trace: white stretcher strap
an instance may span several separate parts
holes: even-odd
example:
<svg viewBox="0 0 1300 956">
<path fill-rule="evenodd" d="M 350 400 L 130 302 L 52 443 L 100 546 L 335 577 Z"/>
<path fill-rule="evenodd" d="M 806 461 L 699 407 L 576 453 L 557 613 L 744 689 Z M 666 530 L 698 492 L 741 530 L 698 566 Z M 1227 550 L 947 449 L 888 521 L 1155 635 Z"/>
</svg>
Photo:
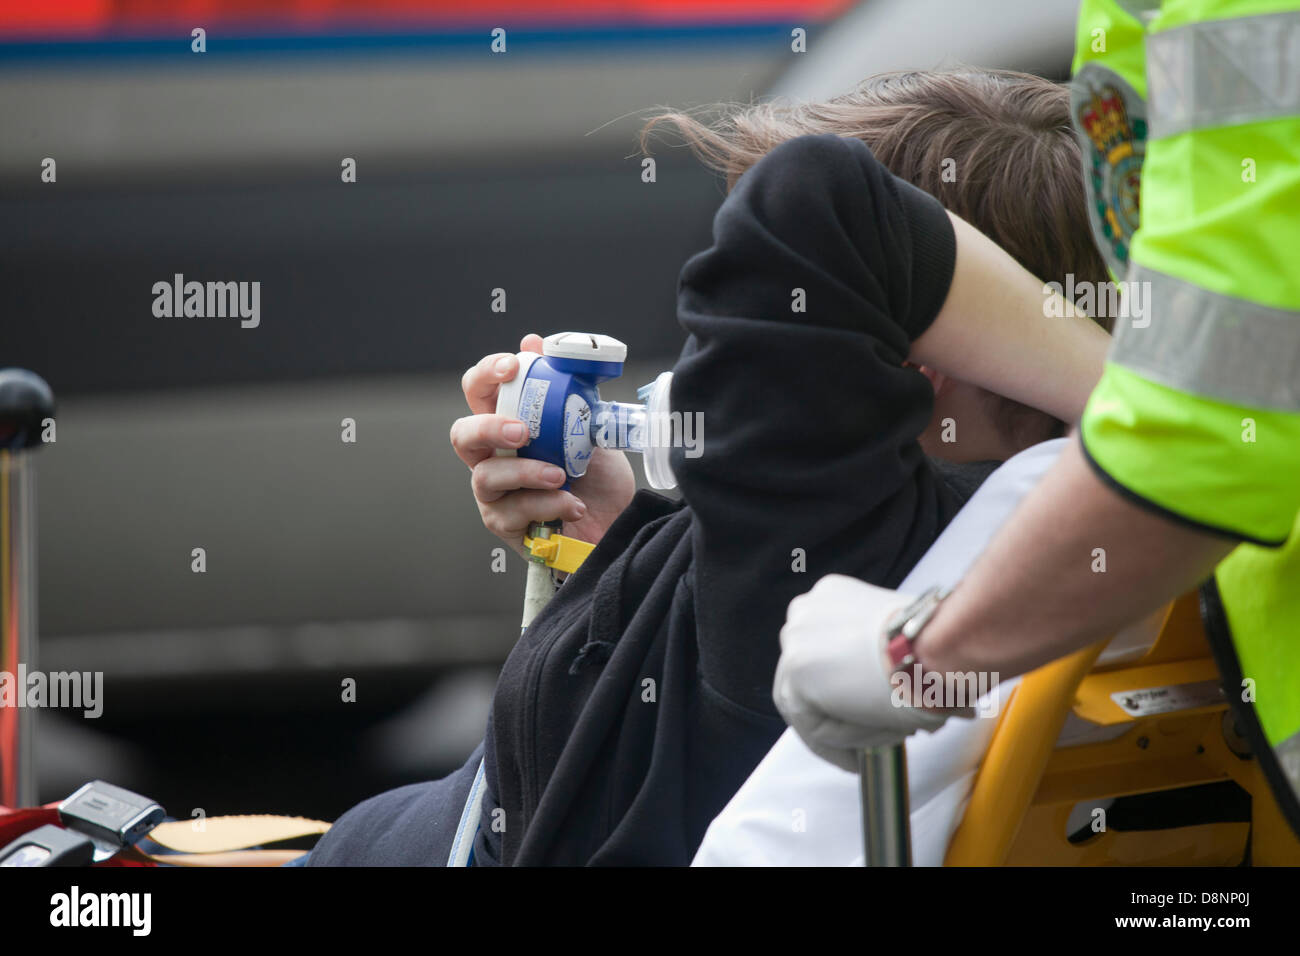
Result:
<svg viewBox="0 0 1300 956">
<path fill-rule="evenodd" d="M 483 781 L 485 772 L 484 761 L 481 760 L 460 818 L 447 863 L 447 867 L 465 867 L 470 865 L 474 842 L 480 823 L 484 793 Z"/>
</svg>

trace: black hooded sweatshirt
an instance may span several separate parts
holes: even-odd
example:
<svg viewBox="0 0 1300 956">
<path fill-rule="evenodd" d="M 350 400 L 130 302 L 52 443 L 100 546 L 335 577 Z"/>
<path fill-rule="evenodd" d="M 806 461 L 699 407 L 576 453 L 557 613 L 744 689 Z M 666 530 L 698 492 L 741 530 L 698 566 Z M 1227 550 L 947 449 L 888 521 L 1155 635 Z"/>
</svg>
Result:
<svg viewBox="0 0 1300 956">
<path fill-rule="evenodd" d="M 745 173 L 715 216 L 712 247 L 690 259 L 679 276 L 679 320 L 690 337 L 674 370 L 672 409 L 702 415 L 702 455 L 675 448 L 672 459 L 683 502 L 641 491 L 512 651 L 499 678 L 485 750 L 487 794 L 475 854 L 477 864 L 688 864 L 710 823 L 784 729 L 770 693 L 787 603 L 827 573 L 846 573 L 885 587 L 899 584 L 992 466 L 945 469 L 925 457 L 916 441 L 932 414 L 932 389 L 924 375 L 902 365 L 912 341 L 927 329 L 946 298 L 955 263 L 955 234 L 939 201 L 889 173 L 860 140 L 819 134 L 784 142 Z"/>
</svg>

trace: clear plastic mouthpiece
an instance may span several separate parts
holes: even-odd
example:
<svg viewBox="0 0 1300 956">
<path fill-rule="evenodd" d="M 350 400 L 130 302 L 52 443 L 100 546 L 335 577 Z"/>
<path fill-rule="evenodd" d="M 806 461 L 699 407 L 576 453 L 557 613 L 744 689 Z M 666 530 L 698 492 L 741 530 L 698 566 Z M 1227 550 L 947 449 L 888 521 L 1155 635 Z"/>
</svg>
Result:
<svg viewBox="0 0 1300 956">
<path fill-rule="evenodd" d="M 674 443 L 675 431 L 669 405 L 672 372 L 664 372 L 652 383 L 638 390 L 638 397 L 646 400 L 645 405 L 616 402 L 598 402 L 593 409 L 593 439 L 597 446 L 642 454 L 646 477 L 651 487 L 662 490 L 674 488 L 676 484 L 669 460 L 669 452 Z"/>
</svg>

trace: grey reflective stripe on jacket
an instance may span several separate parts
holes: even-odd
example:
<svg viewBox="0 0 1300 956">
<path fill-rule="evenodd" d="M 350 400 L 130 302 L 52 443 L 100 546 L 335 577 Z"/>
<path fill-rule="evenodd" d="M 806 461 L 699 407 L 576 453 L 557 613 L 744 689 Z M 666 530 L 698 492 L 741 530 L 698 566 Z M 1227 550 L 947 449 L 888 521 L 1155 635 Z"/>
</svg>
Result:
<svg viewBox="0 0 1300 956">
<path fill-rule="evenodd" d="M 1242 124 L 1300 114 L 1300 10 L 1194 23 L 1146 35 L 1147 93 L 1152 138 L 1163 138 L 1194 130 Z"/>
<path fill-rule="evenodd" d="M 1127 297 L 1133 295 L 1135 281 L 1143 314 L 1139 319 L 1117 319 L 1110 359 L 1150 379 L 1183 392 L 1248 406 L 1300 412 L 1300 314 L 1215 293 L 1194 284 L 1131 262 L 1125 284 Z M 1122 316 L 1134 310 L 1121 308 Z"/>
</svg>

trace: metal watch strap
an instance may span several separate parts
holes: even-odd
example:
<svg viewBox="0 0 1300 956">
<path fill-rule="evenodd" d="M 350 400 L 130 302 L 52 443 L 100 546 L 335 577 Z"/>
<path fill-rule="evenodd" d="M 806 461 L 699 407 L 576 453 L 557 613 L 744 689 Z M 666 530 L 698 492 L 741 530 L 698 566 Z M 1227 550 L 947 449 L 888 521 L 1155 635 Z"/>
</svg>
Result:
<svg viewBox="0 0 1300 956">
<path fill-rule="evenodd" d="M 885 622 L 885 633 L 887 652 L 892 665 L 896 668 L 909 667 L 916 661 L 913 652 L 914 642 L 936 611 L 940 603 L 952 593 L 952 587 L 933 586 L 924 592 L 911 603 L 895 612 Z"/>
</svg>

